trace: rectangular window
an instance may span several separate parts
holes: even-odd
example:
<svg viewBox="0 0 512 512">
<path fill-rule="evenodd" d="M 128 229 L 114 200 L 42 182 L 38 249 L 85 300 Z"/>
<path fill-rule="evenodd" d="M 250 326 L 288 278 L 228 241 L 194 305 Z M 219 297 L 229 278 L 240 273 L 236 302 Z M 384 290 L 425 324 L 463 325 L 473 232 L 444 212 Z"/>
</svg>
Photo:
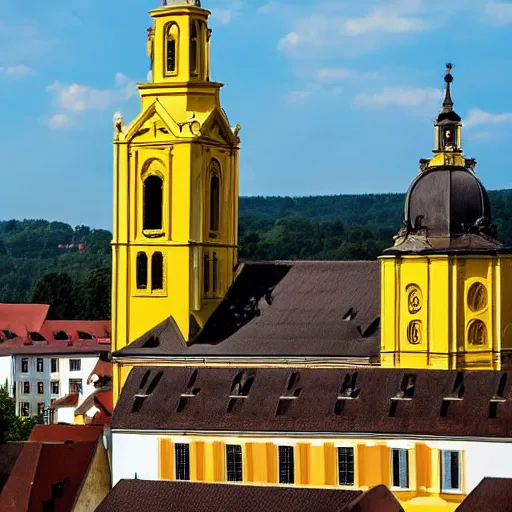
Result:
<svg viewBox="0 0 512 512">
<path fill-rule="evenodd" d="M 294 484 L 294 446 L 278 446 L 279 454 L 279 483 L 284 484 Z"/>
<path fill-rule="evenodd" d="M 407 449 L 392 449 L 392 486 L 396 488 L 409 488 L 409 458 Z"/>
<path fill-rule="evenodd" d="M 190 463 L 189 444 L 176 443 L 175 446 L 175 470 L 176 480 L 190 480 Z"/>
<path fill-rule="evenodd" d="M 42 382 L 38 382 L 37 385 L 37 390 L 38 394 L 44 394 L 44 383 Z"/>
<path fill-rule="evenodd" d="M 58 360 L 59 359 L 51 359 L 51 372 L 54 373 L 59 371 Z"/>
<path fill-rule="evenodd" d="M 27 402 L 20 402 L 19 407 L 19 416 L 24 417 L 28 417 L 30 414 L 30 404 Z"/>
<path fill-rule="evenodd" d="M 43 416 L 44 414 L 45 404 L 43 401 L 41 404 L 41 402 L 37 404 L 37 415 L 39 416 Z"/>
<path fill-rule="evenodd" d="M 59 381 L 52 381 L 50 384 L 50 390 L 52 395 L 58 395 L 59 393 Z"/>
<path fill-rule="evenodd" d="M 69 382 L 69 393 L 82 393 L 82 379 L 70 379 Z"/>
<path fill-rule="evenodd" d="M 80 371 L 81 369 L 81 360 L 79 359 L 70 359 L 69 362 L 69 367 L 70 371 Z"/>
<path fill-rule="evenodd" d="M 30 394 L 30 382 L 25 381 L 24 383 L 23 381 L 23 393 L 26 394 Z"/>
<path fill-rule="evenodd" d="M 441 483 L 442 491 L 461 491 L 461 465 L 460 463 L 461 455 L 459 451 L 441 450 Z"/>
<path fill-rule="evenodd" d="M 239 445 L 226 445 L 226 461 L 227 477 L 227 481 L 232 482 L 239 482 L 243 481 L 242 460 L 242 447 Z"/>
<path fill-rule="evenodd" d="M 354 485 L 354 447 L 338 447 L 338 465 L 339 485 Z"/>
<path fill-rule="evenodd" d="M 29 359 L 27 358 L 22 358 L 21 363 L 21 372 L 24 373 L 28 373 L 29 363 Z"/>
<path fill-rule="evenodd" d="M 42 372 L 44 371 L 44 360 L 41 358 L 37 358 L 37 372 L 41 373 Z"/>
</svg>

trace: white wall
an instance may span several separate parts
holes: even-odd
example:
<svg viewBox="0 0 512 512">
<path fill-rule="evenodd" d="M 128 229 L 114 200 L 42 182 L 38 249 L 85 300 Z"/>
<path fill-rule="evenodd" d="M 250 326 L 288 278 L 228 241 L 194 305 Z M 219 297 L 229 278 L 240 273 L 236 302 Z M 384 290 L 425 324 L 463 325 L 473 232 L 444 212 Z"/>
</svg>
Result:
<svg viewBox="0 0 512 512">
<path fill-rule="evenodd" d="M 112 439 L 112 472 L 113 486 L 121 479 L 134 479 L 137 472 L 137 479 L 154 480 L 158 480 L 158 436 L 151 434 L 125 434 L 113 432 Z"/>
<path fill-rule="evenodd" d="M 96 354 L 86 355 L 80 355 L 66 354 L 66 357 L 53 356 L 21 355 L 15 356 L 13 365 L 15 369 L 16 395 L 16 411 L 19 415 L 21 401 L 30 403 L 29 416 L 37 415 L 38 403 L 45 403 L 45 407 L 49 407 L 52 399 L 60 399 L 69 393 L 69 379 L 78 379 L 82 380 L 82 394 L 79 398 L 79 404 L 94 391 L 94 385 L 87 385 L 87 379 L 99 359 Z M 57 416 L 57 421 L 69 423 L 73 423 L 75 416 L 64 412 Z M 70 359 L 81 359 L 80 371 L 70 371 Z M 51 384 L 54 380 L 59 382 L 59 392 L 55 394 L 51 393 Z M 57 359 L 58 363 L 57 372 L 51 372 L 51 359 Z M 37 372 L 37 358 L 43 358 L 43 372 Z M 30 394 L 23 393 L 23 382 L 30 382 Z M 22 362 L 24 358 L 28 359 L 28 372 L 22 372 Z M 38 382 L 43 382 L 43 394 L 38 393 Z"/>
<path fill-rule="evenodd" d="M 390 439 L 386 441 L 390 447 L 397 446 L 405 448 L 413 448 L 416 442 L 422 442 L 435 449 L 444 450 L 452 450 L 464 452 L 463 459 L 463 481 L 468 494 L 479 484 L 484 477 L 501 477 L 512 478 L 512 438 L 510 443 L 499 442 L 455 441 L 398 440 Z M 139 479 L 158 480 L 158 440 L 159 434 L 128 433 L 120 433 L 113 430 L 112 435 L 112 466 L 113 486 L 122 478 L 133 479 L 136 472 Z M 233 438 L 219 436 L 210 440 L 222 440 L 230 442 L 235 442 Z M 253 439 L 246 437 L 243 442 L 261 442 L 261 438 Z M 283 444 L 287 439 L 267 439 L 278 444 Z M 343 443 L 344 439 L 341 437 L 330 440 L 336 444 Z M 317 442 L 318 439 L 303 439 L 308 443 Z M 298 438 L 286 438 L 290 441 L 298 441 Z M 176 438 L 172 441 L 184 442 Z M 186 440 L 191 441 L 191 437 Z"/>
<path fill-rule="evenodd" d="M 9 393 L 12 397 L 13 388 L 12 386 L 13 380 L 14 370 L 12 366 L 13 364 L 13 358 L 10 354 L 9 356 L 0 356 L 0 386 L 4 385 L 7 379 Z"/>
</svg>

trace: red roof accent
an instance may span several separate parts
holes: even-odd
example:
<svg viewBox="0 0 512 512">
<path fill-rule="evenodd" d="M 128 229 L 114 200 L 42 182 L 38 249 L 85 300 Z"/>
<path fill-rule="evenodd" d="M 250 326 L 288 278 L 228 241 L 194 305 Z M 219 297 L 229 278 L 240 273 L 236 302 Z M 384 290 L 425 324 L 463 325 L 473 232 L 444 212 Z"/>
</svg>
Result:
<svg viewBox="0 0 512 512">
<path fill-rule="evenodd" d="M 35 304 L 10 304 L 0 303 L 0 330 L 10 330 L 20 336 L 26 336 L 28 332 L 39 332 L 46 318 L 49 309 L 49 305 Z"/>
<path fill-rule="evenodd" d="M 54 443 L 70 441 L 77 442 L 84 442 L 97 441 L 103 432 L 103 428 L 94 426 L 84 425 L 36 425 L 33 430 L 28 441 Z"/>
<path fill-rule="evenodd" d="M 101 359 L 98 359 L 97 363 L 91 373 L 88 377 L 87 384 L 91 384 L 90 380 L 93 374 L 99 377 L 112 377 L 113 373 L 112 367 L 112 363 Z"/>
<path fill-rule="evenodd" d="M 67 320 L 45 320 L 50 306 L 46 305 L 27 304 L 0 304 L 0 330 L 10 330 L 19 337 L 8 341 L 0 331 L 0 355 L 9 354 L 39 354 L 72 353 L 97 353 L 110 351 L 111 320 L 99 321 Z M 28 336 L 29 332 L 40 333 L 46 341 L 31 341 Z M 64 331 L 70 339 L 62 340 L 56 340 L 54 336 L 58 331 Z M 93 339 L 80 339 L 79 331 L 90 334 Z"/>
<path fill-rule="evenodd" d="M 62 484 L 59 494 L 54 496 L 54 512 L 66 512 L 73 509 L 73 505 L 87 473 L 96 449 L 97 442 L 82 442 L 74 444 L 63 444 L 28 442 L 24 446 L 7 482 L 2 491 L 0 499 L 3 512 L 14 512 L 34 510 L 42 510 L 45 502 L 52 499 L 52 486 Z"/>
<path fill-rule="evenodd" d="M 78 397 L 79 399 L 78 393 L 71 393 L 53 402 L 52 407 L 54 409 L 63 408 L 76 407 L 78 404 Z"/>
</svg>

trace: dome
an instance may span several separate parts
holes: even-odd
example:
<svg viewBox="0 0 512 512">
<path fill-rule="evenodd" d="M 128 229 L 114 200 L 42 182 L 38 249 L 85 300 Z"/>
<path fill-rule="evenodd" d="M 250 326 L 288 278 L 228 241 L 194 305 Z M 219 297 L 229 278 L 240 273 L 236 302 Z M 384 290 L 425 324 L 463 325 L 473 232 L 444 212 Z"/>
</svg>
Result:
<svg viewBox="0 0 512 512">
<path fill-rule="evenodd" d="M 405 223 L 414 230 L 422 229 L 427 237 L 455 237 L 472 232 L 485 230 L 491 226 L 491 220 L 490 203 L 486 190 L 473 172 L 463 167 L 437 167 L 426 171 L 416 178 L 410 187 L 406 197 L 405 206 Z"/>
</svg>

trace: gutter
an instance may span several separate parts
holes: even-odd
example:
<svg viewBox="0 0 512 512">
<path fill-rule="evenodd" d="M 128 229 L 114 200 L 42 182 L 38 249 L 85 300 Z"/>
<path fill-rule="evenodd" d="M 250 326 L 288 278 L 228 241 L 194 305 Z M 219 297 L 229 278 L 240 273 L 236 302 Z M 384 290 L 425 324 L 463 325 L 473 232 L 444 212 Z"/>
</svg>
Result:
<svg viewBox="0 0 512 512">
<path fill-rule="evenodd" d="M 305 438 L 341 438 L 358 439 L 362 438 L 377 439 L 398 439 L 438 441 L 448 440 L 456 442 L 482 442 L 505 443 L 512 443 L 512 437 L 502 437 L 446 435 L 391 433 L 373 433 L 363 432 L 359 433 L 349 432 L 295 432 L 291 433 L 288 431 L 234 431 L 198 430 L 194 431 L 177 429 L 164 430 L 142 429 L 112 428 L 112 434 L 151 435 L 174 435 L 195 437 L 196 436 L 248 437 Z"/>
</svg>

